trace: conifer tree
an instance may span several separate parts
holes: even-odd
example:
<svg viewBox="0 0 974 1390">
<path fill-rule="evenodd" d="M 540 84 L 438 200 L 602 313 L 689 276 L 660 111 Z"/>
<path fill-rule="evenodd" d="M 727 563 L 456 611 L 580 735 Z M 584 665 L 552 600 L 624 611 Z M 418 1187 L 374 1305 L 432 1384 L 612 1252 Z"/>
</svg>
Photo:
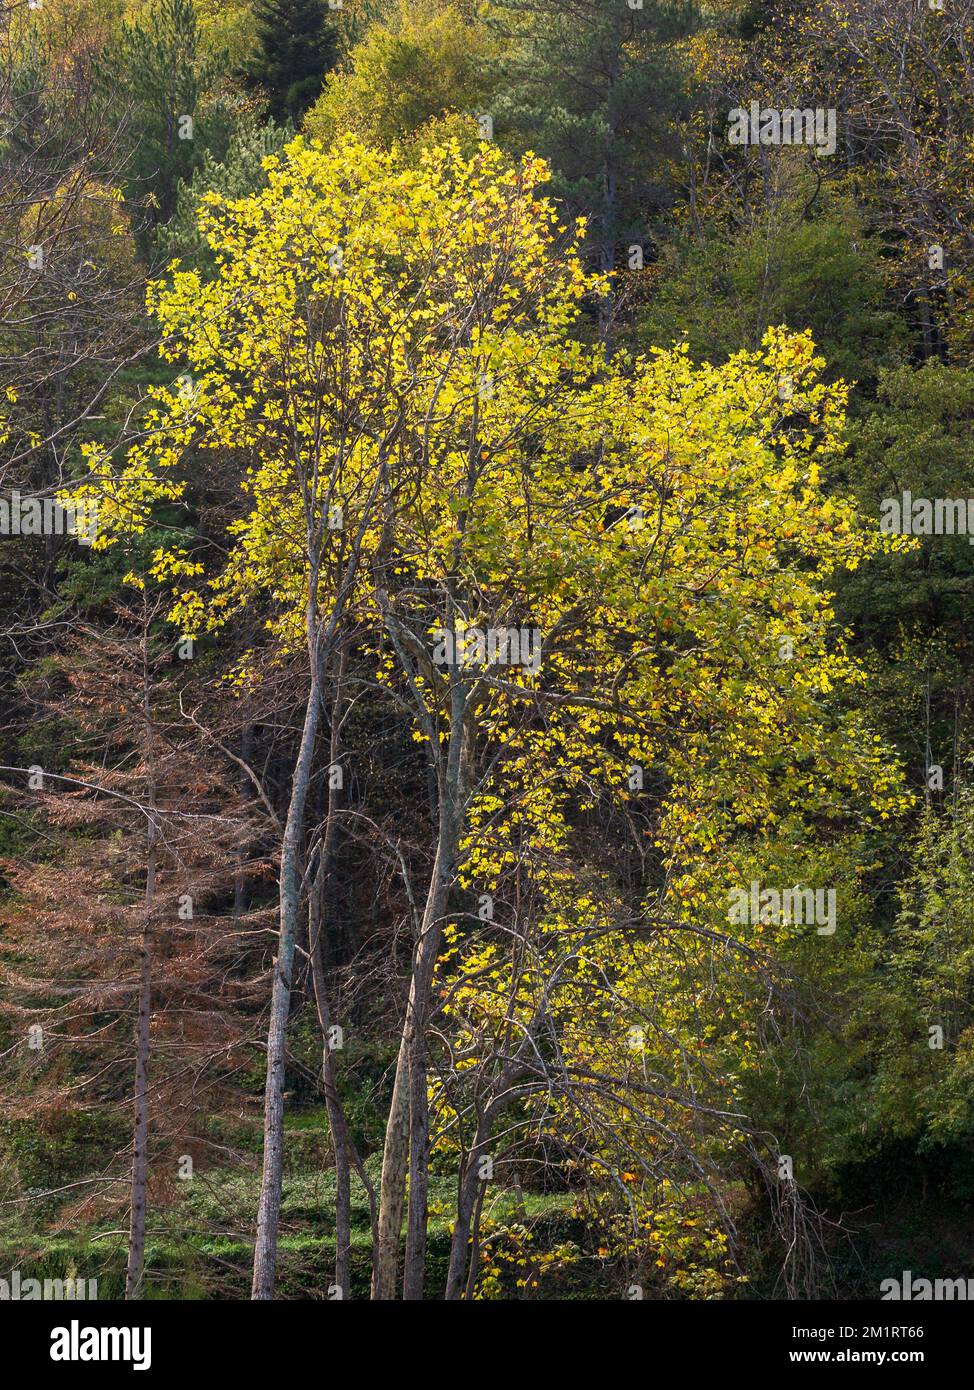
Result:
<svg viewBox="0 0 974 1390">
<path fill-rule="evenodd" d="M 21 782 L 20 805 L 37 838 L 1 867 L 17 896 L 1 916 L 3 975 L 0 1011 L 14 1041 L 8 1083 L 0 1091 L 0 1115 L 7 1121 L 25 1118 L 19 1089 L 30 1076 L 30 1122 L 52 1137 L 79 1119 L 108 1146 L 93 1196 L 85 1183 L 79 1210 L 128 1208 L 125 1297 L 142 1298 L 146 1274 L 147 1215 L 152 1202 L 178 1190 L 206 1143 L 206 1122 L 235 1090 L 231 1079 L 245 1064 L 253 966 L 241 933 L 261 921 L 260 908 L 243 921 L 233 913 L 233 879 L 256 868 L 240 862 L 237 847 L 248 831 L 248 811 L 197 724 L 183 717 L 175 685 L 188 686 L 171 643 L 158 632 L 159 601 L 143 594 L 118 606 L 113 622 L 94 628 L 85 623 L 35 677 L 43 716 L 60 722 L 67 756 L 50 765 L 3 769 L 6 783 Z M 132 1117 L 128 1127 L 118 1122 L 127 1109 Z M 54 1187 L 68 1175 L 53 1173 Z"/>
<path fill-rule="evenodd" d="M 496 13 L 511 45 L 506 87 L 496 106 L 499 139 L 538 151 L 553 164 L 556 190 L 571 211 L 586 213 L 592 220 L 592 238 L 601 271 L 614 266 L 618 248 L 642 241 L 647 211 L 660 206 L 662 164 L 675 148 L 667 133 L 680 98 L 680 74 L 676 45 L 694 24 L 691 7 L 648 0 L 637 8 L 618 0 L 502 0 Z"/>
<path fill-rule="evenodd" d="M 298 120 L 319 95 L 323 78 L 333 65 L 337 56 L 338 38 L 336 26 L 327 19 L 322 0 L 260 0 L 255 9 L 259 48 L 249 73 L 250 80 L 267 94 L 269 112 L 276 121 Z"/>
</svg>

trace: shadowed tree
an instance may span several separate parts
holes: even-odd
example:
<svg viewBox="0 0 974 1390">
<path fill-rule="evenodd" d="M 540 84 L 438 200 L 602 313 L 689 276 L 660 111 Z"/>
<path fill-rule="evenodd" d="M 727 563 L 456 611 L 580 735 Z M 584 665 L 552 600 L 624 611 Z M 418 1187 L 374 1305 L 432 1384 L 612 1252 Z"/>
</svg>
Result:
<svg viewBox="0 0 974 1390">
<path fill-rule="evenodd" d="M 319 96 L 325 75 L 335 63 L 338 52 L 338 32 L 336 24 L 328 18 L 324 0 L 258 0 L 255 11 L 258 41 L 258 51 L 247 72 L 248 80 L 266 95 L 270 115 L 277 121 L 297 121 Z"/>
</svg>

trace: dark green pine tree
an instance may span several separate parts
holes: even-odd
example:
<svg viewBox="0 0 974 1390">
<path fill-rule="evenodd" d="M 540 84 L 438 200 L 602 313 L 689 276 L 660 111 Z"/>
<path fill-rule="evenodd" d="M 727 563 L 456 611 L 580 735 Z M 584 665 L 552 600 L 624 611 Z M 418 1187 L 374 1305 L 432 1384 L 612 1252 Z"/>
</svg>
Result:
<svg viewBox="0 0 974 1390">
<path fill-rule="evenodd" d="M 647 221 L 667 200 L 665 169 L 680 152 L 674 121 L 683 101 L 682 43 L 700 23 L 693 0 L 501 0 L 495 0 L 490 16 L 506 35 L 509 45 L 501 91 L 493 105 L 499 141 L 510 147 L 534 150 L 551 161 L 555 175 L 552 190 L 571 214 L 585 213 L 591 221 L 590 245 L 599 269 L 610 271 L 630 244 L 645 242 Z"/>
<path fill-rule="evenodd" d="M 290 119 L 296 123 L 319 95 L 324 76 L 334 65 L 338 52 L 338 29 L 326 15 L 325 0 L 256 0 L 255 17 L 257 26 L 258 52 L 248 74 L 252 82 L 265 92 L 271 116 L 280 123 Z"/>
</svg>

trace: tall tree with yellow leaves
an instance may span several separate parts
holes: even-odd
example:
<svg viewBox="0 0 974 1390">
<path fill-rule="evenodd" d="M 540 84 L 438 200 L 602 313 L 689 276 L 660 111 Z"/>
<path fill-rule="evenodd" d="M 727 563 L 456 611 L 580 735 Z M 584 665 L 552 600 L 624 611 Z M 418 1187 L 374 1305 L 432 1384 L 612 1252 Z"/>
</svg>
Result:
<svg viewBox="0 0 974 1390">
<path fill-rule="evenodd" d="M 384 1144 L 372 1297 L 397 1296 L 401 1229 L 406 1214 L 404 1297 L 423 1297 L 430 1142 L 429 1044 L 439 998 L 435 972 L 458 896 L 477 888 L 480 921 L 492 921 L 494 884 L 514 865 L 533 875 L 543 937 L 568 927 L 551 863 L 570 852 L 570 807 L 596 782 L 619 789 L 632 762 L 654 769 L 664 788 L 653 828 L 677 899 L 694 900 L 694 864 L 749 814 L 734 789 L 778 787 L 792 800 L 815 796 L 805 769 L 818 717 L 823 747 L 839 737 L 816 700 L 853 676 L 845 656 L 828 649 L 828 575 L 869 552 L 850 503 L 826 493 L 822 467 L 838 446 L 844 394 L 817 381 L 820 365 L 807 338 L 771 333 L 762 351 L 698 372 L 681 352 L 634 363 L 586 344 L 584 313 L 603 287 L 579 259 L 584 225 L 569 232 L 540 191 L 548 169 L 533 157 L 512 165 L 489 144 L 469 156 L 453 141 L 411 161 L 346 140 L 327 151 L 298 139 L 268 165 L 268 189 L 237 202 L 211 198 L 202 219 L 218 266 L 212 279 L 179 268 L 150 294 L 170 359 L 185 368 L 179 389 L 159 392 L 156 413 L 119 470 L 104 451 L 90 451 L 91 491 L 100 497 L 101 545 L 147 525 L 154 506 L 184 498 L 188 460 L 217 449 L 238 467 L 242 493 L 222 564 L 208 574 L 204 557 L 161 548 L 154 570 L 176 590 L 172 617 L 186 633 L 220 630 L 250 608 L 265 615 L 271 658 L 304 650 L 308 685 L 281 846 L 279 933 L 268 1036 L 263 1168 L 252 1296 L 273 1296 L 283 1164 L 284 1067 L 295 954 L 310 855 L 307 819 L 323 706 L 348 625 L 375 661 L 375 681 L 407 716 L 432 768 L 436 813 L 431 878 L 414 908 L 414 944 Z M 532 1066 L 540 1023 L 562 986 L 583 1059 L 587 1000 L 562 959 L 530 1010 L 514 985 L 488 1060 L 504 1081 Z M 464 1157 L 450 1293 L 465 1289 L 475 1164 L 489 1126 Z M 857 776 L 892 796 L 895 779 L 868 750 L 856 760 Z M 806 658 L 789 666 L 778 650 L 786 637 Z"/>
</svg>

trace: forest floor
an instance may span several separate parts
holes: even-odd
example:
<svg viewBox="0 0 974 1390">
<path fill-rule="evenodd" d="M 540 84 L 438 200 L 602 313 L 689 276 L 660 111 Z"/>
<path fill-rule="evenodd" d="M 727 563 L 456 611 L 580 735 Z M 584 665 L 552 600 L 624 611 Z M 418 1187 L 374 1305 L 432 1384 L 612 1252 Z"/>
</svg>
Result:
<svg viewBox="0 0 974 1390">
<path fill-rule="evenodd" d="M 155 1185 L 148 1228 L 146 1299 L 236 1299 L 248 1297 L 252 1248 L 248 1227 L 258 1200 L 260 1127 L 256 1117 L 213 1120 L 209 1152 L 223 1151 L 228 1161 L 194 1165 L 193 1178 Z M 881 1281 L 909 1269 L 918 1277 L 958 1277 L 974 1266 L 974 1225 L 970 1202 L 938 1193 L 897 1190 L 846 1213 L 823 1209 L 828 1297 L 877 1298 Z M 632 1274 L 590 1244 L 572 1192 L 536 1192 L 500 1187 L 485 1209 L 487 1295 L 495 1297 L 613 1301 L 626 1298 Z M 89 1135 L 46 1164 L 42 1189 L 18 1188 L 28 1202 L 8 1198 L 0 1213 L 0 1273 L 19 1268 L 24 1279 L 97 1278 L 99 1299 L 122 1297 L 127 1236 L 117 1197 L 77 1197 L 76 1189 L 41 1197 L 62 1184 L 97 1185 L 98 1173 L 77 1174 L 71 1153 L 82 1150 L 90 1160 Z M 333 1298 L 335 1181 L 324 1109 L 315 1105 L 291 1112 L 286 1119 L 288 1164 L 282 1200 L 278 1274 L 279 1298 Z M 764 1214 L 747 1205 L 738 1193 L 744 1247 L 755 1251 L 753 1266 L 727 1287 L 725 1297 L 781 1298 L 774 1242 Z M 430 1188 L 430 1219 L 427 1264 L 430 1295 L 441 1294 L 448 1262 L 455 1179 L 434 1167 Z M 351 1298 L 368 1298 L 371 1249 L 368 1198 L 361 1181 L 352 1175 Z M 694 1297 L 678 1277 L 647 1292 L 646 1297 Z M 367 1160 L 367 1171 L 378 1188 L 380 1154 Z"/>
</svg>

